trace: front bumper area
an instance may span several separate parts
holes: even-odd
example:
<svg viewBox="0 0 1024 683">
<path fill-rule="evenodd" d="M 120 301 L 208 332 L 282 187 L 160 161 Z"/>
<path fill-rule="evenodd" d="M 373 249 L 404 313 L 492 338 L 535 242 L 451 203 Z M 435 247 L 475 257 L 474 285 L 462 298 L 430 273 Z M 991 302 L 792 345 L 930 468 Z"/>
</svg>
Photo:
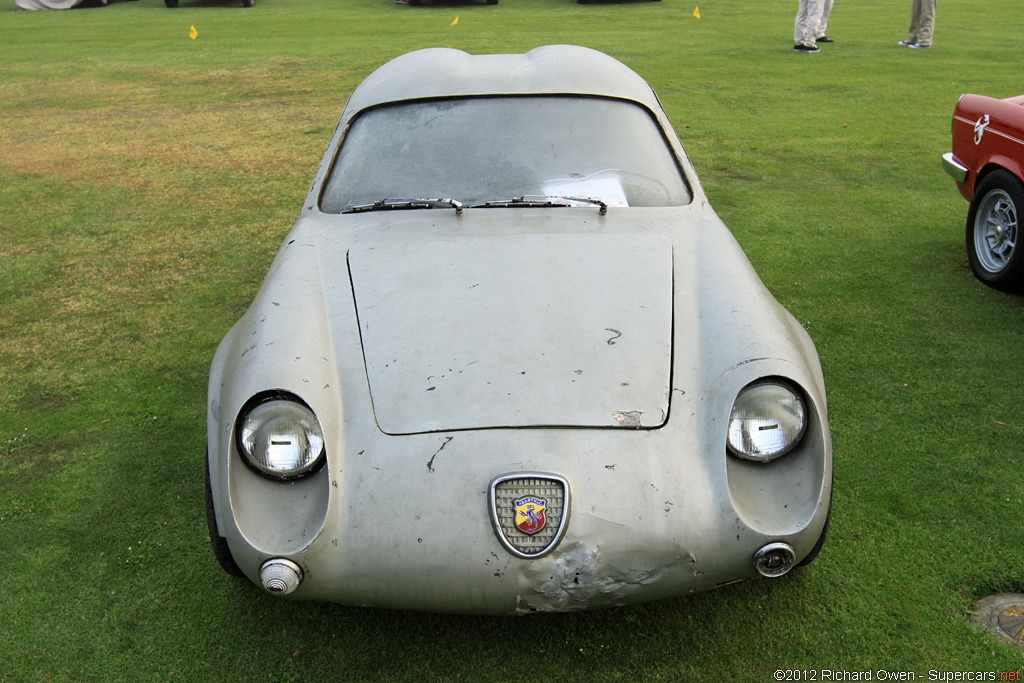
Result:
<svg viewBox="0 0 1024 683">
<path fill-rule="evenodd" d="M 698 448 L 679 448 L 670 431 L 505 430 L 374 438 L 375 445 L 349 451 L 362 462 L 345 467 L 332 464 L 303 483 L 262 482 L 232 454 L 229 478 L 236 507 L 226 516 L 224 532 L 237 564 L 256 585 L 264 585 L 260 572 L 269 560 L 289 560 L 298 567 L 301 581 L 288 597 L 403 610 L 502 615 L 604 608 L 684 595 L 759 576 L 753 558 L 766 546 L 780 542 L 793 548 L 793 564 L 807 555 L 822 533 L 830 500 L 831 462 L 822 460 L 824 442 L 809 442 L 808 449 L 770 464 L 735 463 L 743 472 L 728 472 L 724 451 L 710 467 Z M 533 559 L 516 557 L 501 543 L 488 512 L 491 476 L 516 470 L 560 472 L 572 491 L 566 531 L 550 553 Z M 758 503 L 734 504 L 753 479 L 766 488 L 782 483 L 787 489 L 767 496 Z M 280 494 L 277 507 L 306 507 L 307 515 L 284 518 L 266 510 L 274 486 Z M 261 491 L 262 511 L 248 510 L 242 499 L 251 497 L 253 484 Z M 322 515 L 307 512 L 322 505 Z M 518 453 L 535 455 L 515 460 Z"/>
<path fill-rule="evenodd" d="M 964 183 L 970 170 L 959 162 L 951 151 L 942 155 L 942 162 L 943 170 L 958 183 Z"/>
</svg>

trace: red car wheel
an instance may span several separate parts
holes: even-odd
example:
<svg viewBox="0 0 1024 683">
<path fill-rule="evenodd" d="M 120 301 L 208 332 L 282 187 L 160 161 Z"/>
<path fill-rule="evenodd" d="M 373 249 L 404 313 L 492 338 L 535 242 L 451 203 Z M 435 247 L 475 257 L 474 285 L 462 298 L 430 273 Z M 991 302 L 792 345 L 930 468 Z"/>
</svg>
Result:
<svg viewBox="0 0 1024 683">
<path fill-rule="evenodd" d="M 1004 170 L 997 170 L 985 176 L 977 187 L 969 209 L 966 227 L 966 247 L 972 269 L 977 278 L 989 286 L 1002 290 L 1016 290 L 1024 283 L 1024 247 L 1019 246 L 1021 212 L 1024 208 L 1024 186 L 1018 178 Z"/>
</svg>

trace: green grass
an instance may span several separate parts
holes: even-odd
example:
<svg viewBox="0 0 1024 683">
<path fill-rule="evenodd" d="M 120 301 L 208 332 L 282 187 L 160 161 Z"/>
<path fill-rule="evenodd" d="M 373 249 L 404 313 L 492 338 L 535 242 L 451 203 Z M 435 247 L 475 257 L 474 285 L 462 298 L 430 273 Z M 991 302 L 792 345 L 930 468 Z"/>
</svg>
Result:
<svg viewBox="0 0 1024 683">
<path fill-rule="evenodd" d="M 0 615 L 0 681 L 217 680 L 772 680 L 775 669 L 995 671 L 1024 669 L 1024 655 L 968 625 L 972 599 L 992 591 L 1024 591 L 1023 299 L 980 286 L 966 266 L 962 227 L 967 208 L 937 160 L 948 149 L 950 113 L 963 91 L 1006 97 L 1024 92 L 1018 36 L 1024 34 L 1020 0 L 943 0 L 932 50 L 898 49 L 909 22 L 909 0 L 838 1 L 829 31 L 838 41 L 812 56 L 790 50 L 795 1 L 677 0 L 578 5 L 567 0 L 504 0 L 497 6 L 441 0 L 413 9 L 384 0 L 261 0 L 249 11 L 228 0 L 186 0 L 174 11 L 155 0 L 62 12 L 16 12 L 12 1 L 0 8 Z M 557 42 L 585 44 L 616 56 L 653 83 L 685 143 L 715 208 L 734 231 L 767 285 L 812 333 L 826 371 L 835 453 L 835 505 L 831 537 L 817 562 L 783 580 L 733 585 L 708 594 L 610 611 L 523 619 L 488 619 L 400 613 L 277 600 L 218 571 L 208 547 L 202 499 L 205 379 L 215 345 L 248 304 L 293 219 L 348 93 L 372 69 L 406 50 L 441 45 L 475 52 L 515 52 Z"/>
</svg>

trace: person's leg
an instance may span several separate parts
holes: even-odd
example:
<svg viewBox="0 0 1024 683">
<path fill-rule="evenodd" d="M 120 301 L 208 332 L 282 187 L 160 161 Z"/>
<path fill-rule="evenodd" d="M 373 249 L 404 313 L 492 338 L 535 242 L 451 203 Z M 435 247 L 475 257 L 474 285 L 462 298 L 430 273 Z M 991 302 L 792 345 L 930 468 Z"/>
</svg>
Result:
<svg viewBox="0 0 1024 683">
<path fill-rule="evenodd" d="M 822 8 L 822 12 L 815 38 L 821 38 L 826 36 L 828 20 L 832 9 L 834 0 L 824 0 Z"/>
<path fill-rule="evenodd" d="M 917 42 L 920 25 L 921 6 L 922 0 L 912 0 L 911 9 L 911 21 L 907 41 L 908 44 L 914 44 Z"/>
<path fill-rule="evenodd" d="M 822 8 L 824 0 L 800 0 L 800 5 L 795 23 L 794 38 L 795 43 L 811 47 L 816 46 L 816 33 L 819 20 L 820 21 Z"/>
<path fill-rule="evenodd" d="M 920 11 L 919 24 L 915 43 L 923 47 L 931 47 L 935 22 L 936 4 L 937 0 L 917 0 L 920 4 Z"/>
<path fill-rule="evenodd" d="M 807 20 L 808 0 L 799 0 L 798 5 L 798 10 L 796 16 L 794 28 L 794 44 L 802 44 L 806 32 Z"/>
</svg>

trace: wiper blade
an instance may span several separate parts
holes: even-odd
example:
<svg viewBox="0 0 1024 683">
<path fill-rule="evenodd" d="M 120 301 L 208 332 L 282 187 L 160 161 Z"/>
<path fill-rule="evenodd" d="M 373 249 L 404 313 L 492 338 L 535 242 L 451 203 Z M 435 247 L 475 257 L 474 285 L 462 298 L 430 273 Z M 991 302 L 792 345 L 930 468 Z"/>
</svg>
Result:
<svg viewBox="0 0 1024 683">
<path fill-rule="evenodd" d="M 496 200 L 474 205 L 470 208 L 490 208 L 523 206 L 538 207 L 571 206 L 570 202 L 577 202 L 591 204 L 599 206 L 601 215 L 606 215 L 608 207 L 608 203 L 599 198 L 570 196 L 548 195 L 523 195 L 505 200 Z"/>
<path fill-rule="evenodd" d="M 406 199 L 384 198 L 369 204 L 355 205 L 341 212 L 344 213 L 355 213 L 382 210 L 396 210 L 434 208 L 440 205 L 447 205 L 455 208 L 457 214 L 461 214 L 463 210 L 463 204 L 457 200 L 450 198 L 420 198 Z"/>
</svg>

